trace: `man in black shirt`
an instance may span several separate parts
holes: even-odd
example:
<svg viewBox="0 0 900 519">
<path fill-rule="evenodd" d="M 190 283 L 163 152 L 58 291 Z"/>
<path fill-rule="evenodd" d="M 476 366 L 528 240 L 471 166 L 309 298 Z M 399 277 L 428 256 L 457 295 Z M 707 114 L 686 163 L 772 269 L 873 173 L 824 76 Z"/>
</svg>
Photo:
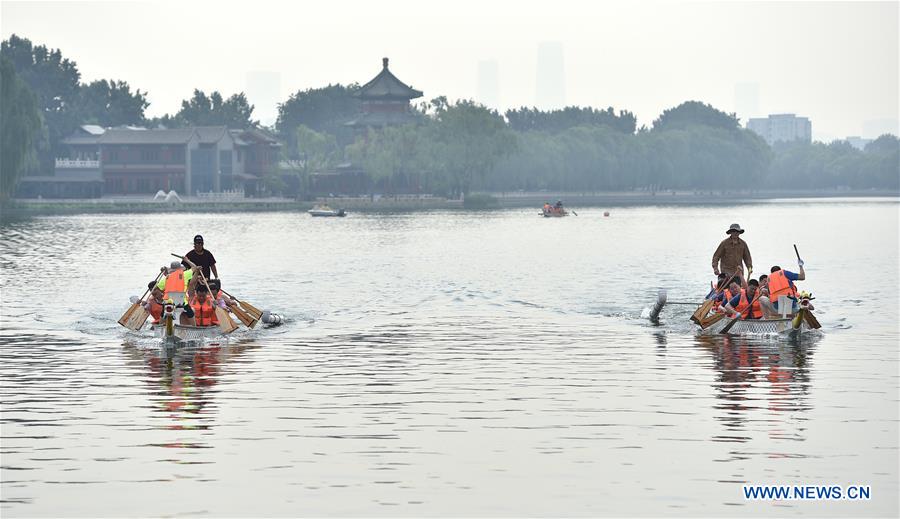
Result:
<svg viewBox="0 0 900 519">
<path fill-rule="evenodd" d="M 216 266 L 216 261 L 213 255 L 210 251 L 204 249 L 204 241 L 201 235 L 194 236 L 194 248 L 184 256 L 196 265 L 201 268 L 204 276 L 210 280 L 210 271 L 216 279 L 219 277 Z M 182 261 L 186 268 L 189 268 L 188 262 Z"/>
</svg>

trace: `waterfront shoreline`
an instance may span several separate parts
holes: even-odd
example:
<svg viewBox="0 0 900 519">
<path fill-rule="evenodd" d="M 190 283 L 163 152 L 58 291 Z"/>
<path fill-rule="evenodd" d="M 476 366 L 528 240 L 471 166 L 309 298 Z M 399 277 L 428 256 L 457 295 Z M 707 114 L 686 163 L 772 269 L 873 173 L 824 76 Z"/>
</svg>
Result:
<svg viewBox="0 0 900 519">
<path fill-rule="evenodd" d="M 874 198 L 900 198 L 900 192 L 887 190 L 784 190 L 782 191 L 702 192 L 684 191 L 648 192 L 644 191 L 581 193 L 546 192 L 532 193 L 488 193 L 490 202 L 483 207 L 465 207 L 461 201 L 427 197 L 337 198 L 320 199 L 314 202 L 272 198 L 266 199 L 241 199 L 230 201 L 189 200 L 173 203 L 134 198 L 62 199 L 14 199 L 3 202 L 0 208 L 0 218 L 81 214 L 178 213 L 208 212 L 213 213 L 244 212 L 305 212 L 318 203 L 324 203 L 350 211 L 370 213 L 385 212 L 410 212 L 428 210 L 468 210 L 473 211 L 531 207 L 538 208 L 545 202 L 563 201 L 567 207 L 604 207 L 752 203 L 781 199 Z"/>
</svg>

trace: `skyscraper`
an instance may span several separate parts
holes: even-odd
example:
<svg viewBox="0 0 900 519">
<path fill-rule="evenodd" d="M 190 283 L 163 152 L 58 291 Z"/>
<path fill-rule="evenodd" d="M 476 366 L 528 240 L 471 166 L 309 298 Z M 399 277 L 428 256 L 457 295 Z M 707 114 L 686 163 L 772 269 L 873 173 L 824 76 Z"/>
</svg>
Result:
<svg viewBox="0 0 900 519">
<path fill-rule="evenodd" d="M 263 125 L 270 126 L 274 124 L 277 118 L 277 106 L 281 101 L 281 80 L 280 73 L 272 71 L 251 71 L 246 74 L 246 95 L 250 104 L 254 105 L 253 118 L 259 120 Z"/>
<path fill-rule="evenodd" d="M 810 120 L 805 117 L 799 117 L 794 114 L 772 114 L 764 118 L 750 118 L 747 123 L 747 129 L 751 130 L 761 136 L 770 146 L 776 142 L 785 142 L 798 140 L 809 143 L 811 140 L 812 133 Z"/>
<path fill-rule="evenodd" d="M 477 81 L 477 101 L 489 108 L 499 110 L 500 106 L 499 93 L 499 68 L 497 60 L 484 60 L 478 62 Z"/>
<path fill-rule="evenodd" d="M 536 106 L 541 109 L 558 109 L 565 107 L 565 70 L 563 46 L 561 42 L 555 41 L 540 42 L 537 51 L 536 82 Z"/>
</svg>

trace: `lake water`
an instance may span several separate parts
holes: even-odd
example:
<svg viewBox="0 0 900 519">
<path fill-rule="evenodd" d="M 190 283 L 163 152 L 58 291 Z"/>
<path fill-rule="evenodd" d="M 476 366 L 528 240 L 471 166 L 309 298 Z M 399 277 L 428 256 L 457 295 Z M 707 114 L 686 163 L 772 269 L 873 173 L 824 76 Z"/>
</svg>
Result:
<svg viewBox="0 0 900 519">
<path fill-rule="evenodd" d="M 293 213 L 101 215 L 36 218 L 0 226 L 2 310 L 0 349 L 2 516 L 605 516 L 898 516 L 898 389 L 900 358 L 897 199 L 780 200 L 735 206 L 585 208 L 567 219 L 540 219 L 536 209 L 473 213 L 354 214 L 342 219 L 316 219 Z M 744 226 L 758 274 L 775 263 L 796 271 L 795 243 L 806 262 L 807 280 L 799 286 L 813 292 L 823 333 L 806 334 L 800 342 L 696 336 L 688 320 L 690 305 L 667 305 L 658 327 L 641 318 L 663 287 L 672 301 L 696 302 L 709 288 L 711 254 L 733 221 Z M 198 232 L 215 255 L 225 289 L 287 317 L 283 327 L 237 332 L 225 341 L 168 350 L 146 334 L 129 334 L 114 322 L 174 253 L 185 253 Z M 870 485 L 870 501 L 747 501 L 741 488 L 747 485 Z"/>
</svg>

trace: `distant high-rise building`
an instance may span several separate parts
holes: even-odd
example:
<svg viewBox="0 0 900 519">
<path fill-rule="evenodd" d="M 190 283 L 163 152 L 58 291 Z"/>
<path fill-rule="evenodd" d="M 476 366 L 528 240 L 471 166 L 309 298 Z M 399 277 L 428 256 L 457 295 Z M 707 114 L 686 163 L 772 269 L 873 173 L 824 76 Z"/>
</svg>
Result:
<svg viewBox="0 0 900 519">
<path fill-rule="evenodd" d="M 561 42 L 556 41 L 540 42 L 537 51 L 536 84 L 536 107 L 543 109 L 558 109 L 565 107 L 565 70 L 563 46 Z"/>
<path fill-rule="evenodd" d="M 867 145 L 873 141 L 873 139 L 868 139 L 857 136 L 848 136 L 845 140 L 852 146 L 857 149 L 864 150 Z"/>
<path fill-rule="evenodd" d="M 745 82 L 743 83 L 736 83 L 734 91 L 734 110 L 739 119 L 746 121 L 750 118 L 759 115 L 759 83 Z"/>
<path fill-rule="evenodd" d="M 478 61 L 477 90 L 478 101 L 489 108 L 499 110 L 499 68 L 497 60 Z"/>
<path fill-rule="evenodd" d="M 794 114 L 772 114 L 765 118 L 750 118 L 747 124 L 747 128 L 762 136 L 767 143 L 771 145 L 776 142 L 801 140 L 807 142 L 811 142 L 812 133 L 810 120 L 805 117 L 798 117 Z"/>
<path fill-rule="evenodd" d="M 249 103 L 254 106 L 253 118 L 258 120 L 264 125 L 270 126 L 274 124 L 277 118 L 277 106 L 281 101 L 281 77 L 278 72 L 270 71 L 251 71 L 246 74 L 246 95 Z"/>
</svg>

